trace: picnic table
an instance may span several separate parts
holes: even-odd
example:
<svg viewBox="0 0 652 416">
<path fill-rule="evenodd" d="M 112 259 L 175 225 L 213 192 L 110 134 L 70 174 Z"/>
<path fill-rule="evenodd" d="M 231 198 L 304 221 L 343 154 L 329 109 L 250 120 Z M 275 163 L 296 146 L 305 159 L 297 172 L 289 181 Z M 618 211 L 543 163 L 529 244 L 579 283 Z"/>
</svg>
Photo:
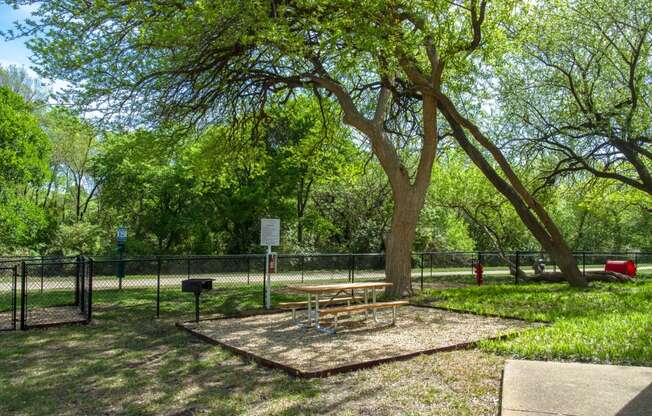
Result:
<svg viewBox="0 0 652 416">
<path fill-rule="evenodd" d="M 307 306 L 308 326 L 314 326 L 318 331 L 334 333 L 337 327 L 337 317 L 339 313 L 364 312 L 366 320 L 371 309 L 375 323 L 379 321 L 376 313 L 377 309 L 393 308 L 393 317 L 391 324 L 395 323 L 396 315 L 396 307 L 408 304 L 406 301 L 376 302 L 376 290 L 391 287 L 393 283 L 383 282 L 362 282 L 360 283 L 346 283 L 311 285 L 292 286 L 288 288 L 290 291 L 307 295 L 307 302 L 292 302 L 280 303 L 281 307 L 291 308 L 293 313 L 293 319 L 297 319 L 295 314 L 296 308 Z M 335 324 L 333 329 L 322 328 L 319 318 L 324 315 L 333 315 Z M 329 307 L 329 306 L 341 304 L 346 301 L 346 306 Z M 355 291 L 363 291 L 363 296 L 356 295 Z M 361 301 L 364 303 L 354 305 L 350 303 Z M 371 291 L 371 304 L 369 300 L 369 291 Z"/>
</svg>

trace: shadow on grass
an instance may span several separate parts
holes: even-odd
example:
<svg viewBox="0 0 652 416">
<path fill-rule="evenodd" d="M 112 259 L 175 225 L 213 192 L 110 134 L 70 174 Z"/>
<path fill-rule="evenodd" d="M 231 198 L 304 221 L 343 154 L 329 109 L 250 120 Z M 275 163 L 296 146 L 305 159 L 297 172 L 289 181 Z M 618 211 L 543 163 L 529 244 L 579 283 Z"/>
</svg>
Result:
<svg viewBox="0 0 652 416">
<path fill-rule="evenodd" d="M 152 414 L 190 412 L 208 406 L 218 414 L 238 414 L 249 401 L 268 401 L 290 396 L 310 396 L 316 394 L 313 384 L 291 380 L 281 372 L 264 370 L 234 357 L 224 350 L 202 343 L 173 327 L 170 321 L 142 320 L 140 316 L 108 309 L 98 310 L 96 321 L 91 325 L 11 333 L 0 338 L 0 414 Z"/>
</svg>

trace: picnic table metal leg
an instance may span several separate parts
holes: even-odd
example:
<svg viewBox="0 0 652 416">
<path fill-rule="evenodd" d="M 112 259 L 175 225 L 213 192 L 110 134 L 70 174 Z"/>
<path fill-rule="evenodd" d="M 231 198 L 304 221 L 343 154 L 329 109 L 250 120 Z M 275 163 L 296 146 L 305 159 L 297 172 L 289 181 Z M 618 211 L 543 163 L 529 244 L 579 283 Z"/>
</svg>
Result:
<svg viewBox="0 0 652 416">
<path fill-rule="evenodd" d="M 376 293 L 375 288 L 372 288 L 372 305 L 375 305 L 376 303 Z M 375 322 L 378 322 L 376 311 L 376 310 L 375 306 L 372 311 L 373 317 Z"/>
<path fill-rule="evenodd" d="M 317 292 L 315 295 L 315 327 L 317 331 L 326 333 L 330 334 L 334 334 L 336 331 L 335 327 L 332 329 L 321 327 L 320 323 L 319 306 L 319 295 Z"/>
<path fill-rule="evenodd" d="M 320 319 L 319 314 L 319 293 L 316 293 L 315 296 L 315 325 L 319 330 L 320 326 L 319 319 Z"/>
<path fill-rule="evenodd" d="M 368 289 L 365 288 L 364 291 L 364 302 L 366 306 L 368 303 Z M 364 314 L 365 312 L 365 319 L 368 319 L 368 309 L 365 309 Z"/>
<path fill-rule="evenodd" d="M 308 327 L 312 326 L 312 316 L 311 299 L 311 294 L 308 294 Z"/>
</svg>

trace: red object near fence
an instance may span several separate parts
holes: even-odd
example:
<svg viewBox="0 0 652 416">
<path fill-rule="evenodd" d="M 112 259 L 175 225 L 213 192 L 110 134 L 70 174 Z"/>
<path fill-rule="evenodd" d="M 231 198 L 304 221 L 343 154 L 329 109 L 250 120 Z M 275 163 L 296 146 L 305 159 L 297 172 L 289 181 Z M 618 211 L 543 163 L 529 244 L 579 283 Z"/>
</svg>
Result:
<svg viewBox="0 0 652 416">
<path fill-rule="evenodd" d="M 483 267 L 481 263 L 479 261 L 475 266 L 475 271 L 476 279 L 477 283 L 479 286 L 483 284 Z"/>
<path fill-rule="evenodd" d="M 276 271 L 276 266 L 277 258 L 276 253 L 271 253 L 267 256 L 269 256 L 268 265 L 269 269 L 269 273 L 275 273 Z"/>
<path fill-rule="evenodd" d="M 631 260 L 622 261 L 614 260 L 607 260 L 605 264 L 605 272 L 609 271 L 614 272 L 625 274 L 632 277 L 636 276 L 636 264 Z"/>
</svg>

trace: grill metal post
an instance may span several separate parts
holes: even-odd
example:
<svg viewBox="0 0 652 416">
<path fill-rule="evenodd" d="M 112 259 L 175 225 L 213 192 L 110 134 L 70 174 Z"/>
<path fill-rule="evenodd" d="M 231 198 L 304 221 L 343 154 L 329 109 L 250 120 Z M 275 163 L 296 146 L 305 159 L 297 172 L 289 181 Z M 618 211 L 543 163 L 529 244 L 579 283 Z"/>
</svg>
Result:
<svg viewBox="0 0 652 416">
<path fill-rule="evenodd" d="M 195 293 L 195 322 L 199 322 L 200 313 L 199 310 L 199 306 L 200 292 L 198 291 L 196 292 Z"/>
</svg>

